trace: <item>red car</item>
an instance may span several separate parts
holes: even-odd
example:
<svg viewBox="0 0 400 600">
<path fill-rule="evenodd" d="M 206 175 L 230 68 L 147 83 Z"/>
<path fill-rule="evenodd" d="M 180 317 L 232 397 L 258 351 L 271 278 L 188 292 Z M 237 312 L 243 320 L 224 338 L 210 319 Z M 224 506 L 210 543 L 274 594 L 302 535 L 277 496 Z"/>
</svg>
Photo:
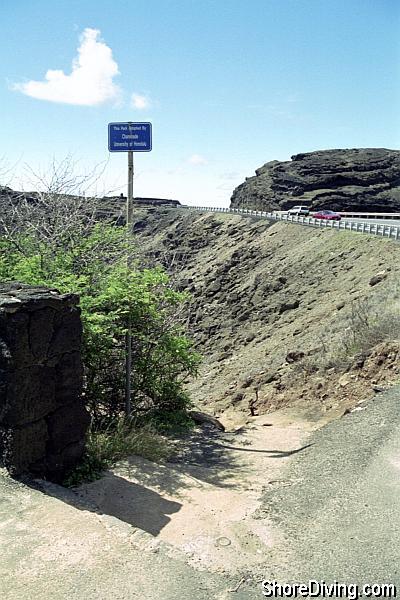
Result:
<svg viewBox="0 0 400 600">
<path fill-rule="evenodd" d="M 337 221 L 341 220 L 341 216 L 339 213 L 329 210 L 322 210 L 312 214 L 313 218 L 318 219 L 333 220 L 337 220 Z"/>
</svg>

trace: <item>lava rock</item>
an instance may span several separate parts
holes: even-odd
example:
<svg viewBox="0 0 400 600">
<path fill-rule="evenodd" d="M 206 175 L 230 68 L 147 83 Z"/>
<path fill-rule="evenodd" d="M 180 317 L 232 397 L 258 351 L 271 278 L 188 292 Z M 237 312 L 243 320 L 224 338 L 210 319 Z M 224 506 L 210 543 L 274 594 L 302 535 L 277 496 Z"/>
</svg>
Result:
<svg viewBox="0 0 400 600">
<path fill-rule="evenodd" d="M 77 296 L 61 295 L 56 290 L 14 283 L 0 285 L 0 463 L 16 476 L 27 472 L 56 481 L 61 481 L 64 475 L 83 454 L 86 433 L 90 419 L 82 398 L 83 370 L 81 355 L 81 342 L 82 328 Z"/>
<path fill-rule="evenodd" d="M 370 286 L 374 286 L 382 281 L 387 278 L 387 273 L 385 272 L 382 272 L 378 273 L 369 280 L 369 284 Z"/>
<path fill-rule="evenodd" d="M 304 352 L 300 351 L 291 351 L 286 354 L 285 361 L 290 364 L 291 363 L 297 362 L 304 358 L 305 354 Z"/>
<path fill-rule="evenodd" d="M 290 301 L 282 303 L 279 308 L 279 313 L 281 314 L 287 311 L 292 310 L 298 308 L 300 303 L 299 300 L 293 300 L 295 301 Z"/>
<path fill-rule="evenodd" d="M 291 161 L 271 161 L 256 170 L 256 175 L 248 178 L 234 190 L 231 200 L 231 207 L 248 208 L 267 211 L 278 210 L 286 210 L 297 204 L 306 205 L 311 209 L 329 209 L 343 211 L 398 212 L 400 208 L 400 151 L 380 148 L 337 149 L 298 154 L 293 156 Z"/>
</svg>

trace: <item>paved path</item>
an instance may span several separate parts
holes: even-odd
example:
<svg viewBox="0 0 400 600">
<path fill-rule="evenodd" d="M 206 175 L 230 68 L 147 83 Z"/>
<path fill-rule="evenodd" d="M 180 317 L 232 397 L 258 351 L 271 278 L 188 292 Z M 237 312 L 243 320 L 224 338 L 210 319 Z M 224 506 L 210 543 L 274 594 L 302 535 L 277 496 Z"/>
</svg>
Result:
<svg viewBox="0 0 400 600">
<path fill-rule="evenodd" d="M 58 600 L 126 600 L 130 599 L 197 600 L 243 600 L 263 598 L 259 581 L 263 579 L 302 583 L 312 579 L 329 583 L 394 583 L 400 588 L 400 390 L 395 388 L 364 404 L 362 409 L 307 435 L 300 453 L 298 439 L 293 438 L 289 452 L 270 446 L 260 452 L 262 430 L 266 431 L 273 441 L 272 427 L 261 427 L 248 429 L 235 443 L 224 437 L 214 440 L 223 463 L 225 450 L 238 456 L 249 472 L 252 456 L 263 493 L 256 512 L 243 518 L 243 523 L 268 520 L 279 534 L 272 545 L 267 544 L 258 562 L 241 564 L 239 571 L 218 572 L 210 568 L 194 568 L 180 548 L 134 526 L 126 515 L 124 520 L 115 516 L 119 512 L 103 511 L 70 491 L 50 484 L 23 485 L 0 473 L 0 598 L 6 600 L 28 600 L 35 598 Z M 154 474 L 139 471 L 130 483 L 131 502 L 135 501 L 135 492 L 146 493 L 151 506 L 159 506 L 166 518 L 158 529 L 166 531 L 172 526 L 174 516 L 185 513 L 183 494 L 175 500 L 164 497 L 160 487 L 151 484 Z M 210 447 L 210 478 L 190 500 L 198 503 L 214 480 L 216 451 Z M 229 497 L 251 493 L 251 487 L 235 485 Z M 199 512 L 198 523 L 209 523 Z M 282 468 L 267 466 L 272 462 L 283 464 Z M 195 473 L 186 471 L 184 481 Z M 116 507 L 120 510 L 122 501 L 116 500 Z M 216 507 L 210 501 L 210 512 Z M 233 507 L 227 506 L 228 517 Z M 196 535 L 194 519 L 192 535 Z"/>
<path fill-rule="evenodd" d="M 262 513 L 267 514 L 284 529 L 286 536 L 285 544 L 280 550 L 286 557 L 286 564 L 276 564 L 266 575 L 281 579 L 301 582 L 309 579 L 361 583 L 388 582 L 396 584 L 400 592 L 400 388 L 393 389 L 364 404 L 365 409 L 349 414 L 314 433 L 308 441 L 312 444 L 306 451 L 294 457 L 280 487 L 265 493 Z M 279 557 L 279 548 L 275 555 Z"/>
<path fill-rule="evenodd" d="M 73 494 L 63 491 L 57 486 L 44 486 L 45 492 L 16 483 L 2 475 L 0 479 L 0 599 L 8 600 L 131 600 L 136 598 L 142 600 L 179 600 L 226 600 L 233 595 L 229 590 L 239 582 L 230 578 L 202 571 L 194 571 L 179 553 L 160 543 L 151 536 L 112 517 L 95 513 L 83 504 L 79 507 Z M 242 584 L 238 592 L 234 593 L 234 599 L 247 600 L 254 598 L 254 589 Z"/>
</svg>

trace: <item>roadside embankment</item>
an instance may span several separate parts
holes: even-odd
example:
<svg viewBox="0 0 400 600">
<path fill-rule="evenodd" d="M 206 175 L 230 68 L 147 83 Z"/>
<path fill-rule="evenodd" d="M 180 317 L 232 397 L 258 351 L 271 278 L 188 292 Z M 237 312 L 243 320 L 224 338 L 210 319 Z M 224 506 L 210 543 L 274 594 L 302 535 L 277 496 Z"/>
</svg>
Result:
<svg viewBox="0 0 400 600">
<path fill-rule="evenodd" d="M 218 415 L 224 414 L 225 422 L 239 422 L 252 412 L 260 413 L 288 405 L 299 404 L 315 418 L 334 416 L 396 381 L 400 375 L 398 364 L 400 332 L 398 327 L 400 246 L 390 241 L 351 233 L 314 230 L 284 223 L 275 223 L 234 215 L 189 213 L 183 210 L 160 210 L 136 211 L 134 228 L 138 242 L 150 261 L 161 264 L 171 273 L 175 286 L 192 294 L 185 318 L 204 360 L 198 379 L 187 384 L 195 402 Z"/>
</svg>

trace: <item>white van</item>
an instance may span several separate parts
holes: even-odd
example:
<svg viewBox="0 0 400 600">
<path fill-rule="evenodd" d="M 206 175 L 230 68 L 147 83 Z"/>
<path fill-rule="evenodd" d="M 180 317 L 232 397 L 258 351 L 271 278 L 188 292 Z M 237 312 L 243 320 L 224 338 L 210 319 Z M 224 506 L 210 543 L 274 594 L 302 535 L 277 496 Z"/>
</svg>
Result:
<svg viewBox="0 0 400 600">
<path fill-rule="evenodd" d="M 299 205 L 295 206 L 288 210 L 288 214 L 290 215 L 307 216 L 308 216 L 310 212 L 308 206 Z"/>
</svg>

